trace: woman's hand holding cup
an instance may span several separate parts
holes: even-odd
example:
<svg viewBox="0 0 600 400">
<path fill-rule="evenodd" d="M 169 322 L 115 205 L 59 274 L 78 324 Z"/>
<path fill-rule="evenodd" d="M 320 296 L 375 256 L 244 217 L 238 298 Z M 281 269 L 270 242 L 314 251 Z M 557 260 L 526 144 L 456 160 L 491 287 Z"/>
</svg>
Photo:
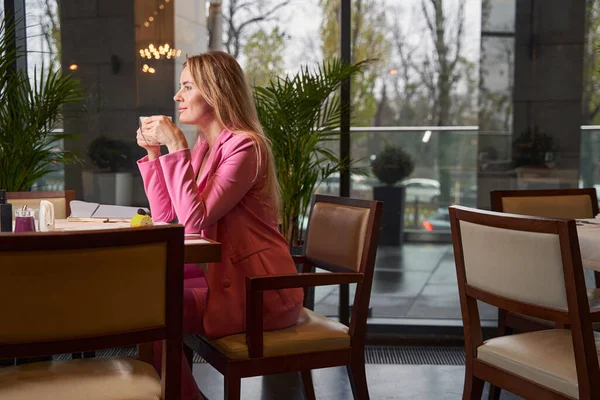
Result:
<svg viewBox="0 0 600 400">
<path fill-rule="evenodd" d="M 158 143 L 158 144 L 167 146 L 170 152 L 177 151 L 188 147 L 187 141 L 183 133 L 172 121 L 170 117 L 164 116 L 154 116 L 143 118 L 145 119 L 140 118 L 141 122 L 142 136 L 151 145 Z"/>
</svg>

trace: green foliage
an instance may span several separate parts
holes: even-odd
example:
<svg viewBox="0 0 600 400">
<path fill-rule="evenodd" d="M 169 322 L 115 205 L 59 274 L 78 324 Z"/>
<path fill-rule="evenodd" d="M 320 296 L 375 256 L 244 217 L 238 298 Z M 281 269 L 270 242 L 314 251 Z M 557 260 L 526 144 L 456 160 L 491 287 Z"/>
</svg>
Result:
<svg viewBox="0 0 600 400">
<path fill-rule="evenodd" d="M 120 140 L 109 138 L 104 136 L 100 136 L 92 141 L 88 149 L 88 156 L 97 167 L 100 170 L 111 172 L 118 172 L 124 170 L 131 170 L 135 165 L 135 160 L 132 153 L 132 146 L 125 142 Z"/>
<path fill-rule="evenodd" d="M 598 55 L 600 52 L 600 1 L 596 0 L 586 0 L 586 41 L 584 59 L 584 84 L 582 100 L 583 104 L 583 124 L 597 125 L 600 121 L 600 59 Z"/>
<path fill-rule="evenodd" d="M 63 76 L 52 68 L 35 70 L 33 77 L 29 77 L 25 71 L 12 71 L 8 66 L 24 55 L 8 49 L 14 44 L 10 33 L 14 30 L 13 26 L 2 23 L 0 27 L 0 54 L 4 54 L 0 61 L 0 187 L 10 191 L 25 191 L 30 189 L 34 182 L 53 171 L 54 167 L 78 161 L 76 155 L 57 146 L 58 141 L 72 139 L 75 135 L 63 134 L 55 134 L 51 132 L 60 122 L 63 104 L 81 101 L 81 94 L 78 81 L 68 76 Z"/>
<path fill-rule="evenodd" d="M 376 60 L 365 67 L 361 73 L 354 76 L 351 83 L 351 95 L 353 110 L 353 118 L 356 125 L 361 126 L 371 126 L 377 109 L 377 100 L 374 93 L 376 80 L 387 67 L 387 58 L 390 52 L 390 43 L 386 35 L 389 29 L 384 14 L 386 6 L 377 0 L 352 0 L 352 15 L 351 46 L 352 62 L 361 62 L 365 60 Z M 325 59 L 340 55 L 340 36 L 341 28 L 339 22 L 340 0 L 319 0 L 320 4 L 323 8 L 323 21 L 321 26 L 322 48 Z"/>
<path fill-rule="evenodd" d="M 248 60 L 245 68 L 246 74 L 250 83 L 255 86 L 264 86 L 268 84 L 272 78 L 283 74 L 284 70 L 284 66 L 283 57 L 285 44 L 284 35 L 276 26 L 269 34 L 261 29 L 257 31 L 249 38 L 247 43 L 244 48 L 244 53 Z"/>
<path fill-rule="evenodd" d="M 414 169 L 414 163 L 411 156 L 403 148 L 396 146 L 386 146 L 376 158 L 371 163 L 373 174 L 376 176 L 378 180 L 387 185 L 392 186 L 397 182 L 403 180 L 409 176 Z"/>
<path fill-rule="evenodd" d="M 320 182 L 332 174 L 350 166 L 351 161 L 340 157 L 326 145 L 338 141 L 341 115 L 344 110 L 337 93 L 342 81 L 361 71 L 364 64 L 348 65 L 337 59 L 323 62 L 314 72 L 305 66 L 296 75 L 274 79 L 266 87 L 255 87 L 254 93 L 259 119 L 272 145 L 278 177 L 282 192 L 282 231 L 291 245 L 295 244 L 300 237 L 300 220 L 306 213 L 313 193 Z"/>
</svg>

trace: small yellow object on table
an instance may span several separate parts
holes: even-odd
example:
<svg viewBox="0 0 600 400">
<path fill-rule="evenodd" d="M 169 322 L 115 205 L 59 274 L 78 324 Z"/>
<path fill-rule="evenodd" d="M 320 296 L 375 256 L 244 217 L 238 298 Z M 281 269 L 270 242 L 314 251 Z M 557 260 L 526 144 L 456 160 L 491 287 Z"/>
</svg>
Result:
<svg viewBox="0 0 600 400">
<path fill-rule="evenodd" d="M 138 209 L 137 214 L 133 216 L 130 222 L 130 226 L 133 227 L 148 226 L 152 226 L 153 222 L 151 216 L 147 214 L 145 210 L 141 209 Z"/>
</svg>

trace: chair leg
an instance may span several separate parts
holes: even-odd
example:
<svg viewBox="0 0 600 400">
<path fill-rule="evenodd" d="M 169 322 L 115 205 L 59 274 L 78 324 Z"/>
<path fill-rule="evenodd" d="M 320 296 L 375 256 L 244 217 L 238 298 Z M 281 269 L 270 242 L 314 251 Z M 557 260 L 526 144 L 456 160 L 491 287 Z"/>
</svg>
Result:
<svg viewBox="0 0 600 400">
<path fill-rule="evenodd" d="M 483 395 L 483 386 L 486 382 L 482 380 L 473 375 L 473 367 L 468 365 L 467 365 L 465 369 L 465 386 L 463 392 L 463 400 L 481 400 L 481 395 Z M 500 392 L 497 393 L 500 395 Z"/>
<path fill-rule="evenodd" d="M 498 387 L 491 384 L 490 384 L 488 396 L 488 400 L 500 400 L 501 388 Z"/>
<path fill-rule="evenodd" d="M 305 371 L 301 371 L 301 375 L 303 383 L 304 393 L 305 399 L 308 400 L 316 400 L 312 378 L 311 370 L 307 370 Z"/>
<path fill-rule="evenodd" d="M 369 400 L 369 395 L 365 367 L 364 350 L 362 349 L 352 357 L 351 364 L 346 366 L 352 390 L 353 394 L 354 400 Z"/>
<path fill-rule="evenodd" d="M 83 358 L 95 358 L 96 354 L 96 352 L 94 351 L 90 351 L 88 352 L 83 352 Z"/>
<path fill-rule="evenodd" d="M 224 400 L 240 400 L 241 392 L 241 378 L 237 376 L 232 376 L 232 374 L 226 373 L 224 377 Z"/>
<path fill-rule="evenodd" d="M 497 335 L 498 337 L 505 336 L 512 334 L 512 329 L 506 325 L 506 310 L 498 309 L 498 328 Z M 501 388 L 490 384 L 488 396 L 488 400 L 499 400 L 501 392 Z"/>
<path fill-rule="evenodd" d="M 193 371 L 193 363 L 194 351 L 188 346 L 184 343 L 183 346 L 183 351 L 191 371 Z"/>
</svg>

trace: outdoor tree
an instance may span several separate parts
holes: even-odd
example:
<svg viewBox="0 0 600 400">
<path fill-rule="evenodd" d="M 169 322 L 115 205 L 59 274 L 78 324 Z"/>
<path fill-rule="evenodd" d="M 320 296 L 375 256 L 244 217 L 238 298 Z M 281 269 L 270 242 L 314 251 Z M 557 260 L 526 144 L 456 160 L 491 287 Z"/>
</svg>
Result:
<svg viewBox="0 0 600 400">
<path fill-rule="evenodd" d="M 390 42 L 387 37 L 387 25 L 384 13 L 385 5 L 379 0 L 352 0 L 351 47 L 352 63 L 360 62 L 368 59 L 372 60 L 366 67 L 363 73 L 354 77 L 351 83 L 351 92 L 353 111 L 353 124 L 359 126 L 371 126 L 377 110 L 377 100 L 375 94 L 375 83 L 382 71 L 387 66 L 390 49 Z M 340 26 L 339 22 L 340 8 L 340 0 L 318 0 L 323 10 L 323 18 L 321 28 L 322 46 L 324 59 L 340 56 Z"/>
<path fill-rule="evenodd" d="M 584 83 L 582 100 L 583 106 L 582 124 L 587 125 L 594 125 L 600 123 L 600 61 L 597 54 L 600 50 L 600 0 L 586 0 L 586 38 L 584 52 Z M 591 132 L 582 132 L 581 161 L 581 174 L 585 187 L 592 186 L 595 182 L 598 167 L 595 163 L 594 144 L 594 138 Z"/>
<path fill-rule="evenodd" d="M 452 95 L 461 78 L 465 76 L 460 67 L 465 65 L 465 60 L 462 55 L 465 23 L 465 6 L 466 0 L 457 0 L 454 18 L 449 18 L 443 0 L 421 0 L 421 6 L 428 34 L 433 44 L 434 51 L 427 53 L 418 72 L 421 77 L 421 82 L 427 89 L 432 100 L 431 120 L 435 126 L 446 126 L 451 123 Z M 447 133 L 439 133 L 438 138 L 438 156 L 440 171 L 440 204 L 450 204 L 450 167 L 453 163 L 451 158 L 452 137 Z"/>
<path fill-rule="evenodd" d="M 42 30 L 42 34 L 48 51 L 51 55 L 51 62 L 56 65 L 60 65 L 61 46 L 60 41 L 60 8 L 57 0 L 38 0 L 37 6 L 39 11 L 38 18 Z"/>
<path fill-rule="evenodd" d="M 253 30 L 258 25 L 265 22 L 276 22 L 280 11 L 293 2 L 293 0 L 258 0 L 254 1 L 242 0 L 227 0 L 223 10 L 223 18 L 225 23 L 224 30 L 225 37 L 223 42 L 228 53 L 238 58 Z"/>
<path fill-rule="evenodd" d="M 247 76 L 250 83 L 255 86 L 266 86 L 273 77 L 280 75 L 284 73 L 284 66 L 283 53 L 285 45 L 285 34 L 281 32 L 279 28 L 275 27 L 268 33 L 261 29 L 252 34 L 244 47 L 244 53 L 248 59 L 245 67 Z"/>
</svg>

